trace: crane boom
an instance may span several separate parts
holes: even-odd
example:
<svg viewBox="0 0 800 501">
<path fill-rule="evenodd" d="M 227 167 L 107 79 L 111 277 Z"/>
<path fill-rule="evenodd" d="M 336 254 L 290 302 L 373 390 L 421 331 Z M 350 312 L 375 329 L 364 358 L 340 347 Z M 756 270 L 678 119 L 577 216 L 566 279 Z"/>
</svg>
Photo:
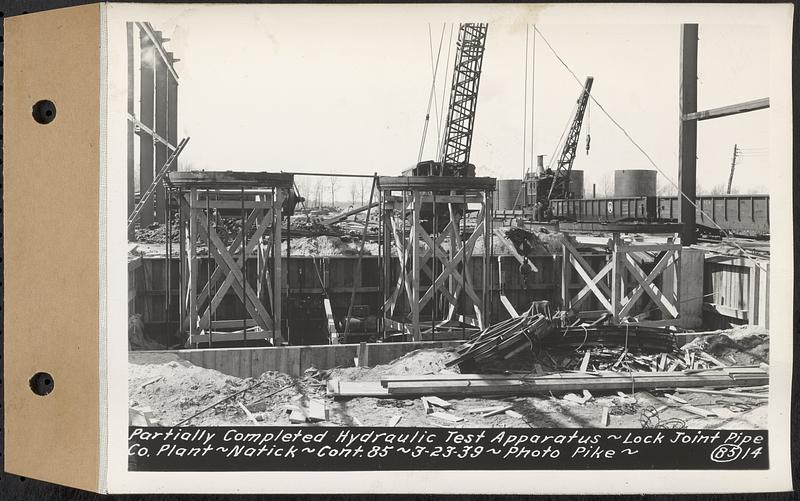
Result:
<svg viewBox="0 0 800 501">
<path fill-rule="evenodd" d="M 469 163 L 479 86 L 488 24 L 484 23 L 460 23 L 447 116 L 443 141 L 436 161 L 422 161 L 410 173 L 414 175 L 465 176 L 474 175 L 474 167 Z"/>
<path fill-rule="evenodd" d="M 451 169 L 458 175 L 465 175 L 469 162 L 479 87 L 488 23 L 465 23 L 460 25 L 450 98 L 444 139 L 439 159 L 445 170 Z"/>
<path fill-rule="evenodd" d="M 579 140 L 580 132 L 587 107 L 593 82 L 593 76 L 588 76 L 577 102 L 577 109 L 563 148 L 558 161 L 557 166 L 549 192 L 547 197 L 548 201 L 554 198 L 567 198 L 569 191 L 569 184 L 571 172 L 575 157 Z"/>
</svg>

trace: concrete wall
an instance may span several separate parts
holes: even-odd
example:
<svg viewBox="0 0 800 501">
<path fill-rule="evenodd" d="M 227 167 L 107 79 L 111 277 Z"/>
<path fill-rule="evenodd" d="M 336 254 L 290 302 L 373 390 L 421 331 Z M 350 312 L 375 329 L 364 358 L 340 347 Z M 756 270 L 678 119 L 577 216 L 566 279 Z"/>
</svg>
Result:
<svg viewBox="0 0 800 501">
<path fill-rule="evenodd" d="M 284 347 L 208 349 L 148 352 L 130 352 L 129 359 L 132 363 L 137 363 L 137 358 L 143 362 L 154 353 L 162 353 L 175 355 L 198 366 L 219 371 L 225 374 L 241 378 L 256 377 L 267 371 L 275 371 L 299 377 L 309 368 L 326 369 L 337 367 L 355 367 L 354 359 L 359 355 L 359 344 L 295 346 Z M 365 343 L 366 351 L 366 361 L 369 366 L 385 364 L 415 350 L 423 348 L 445 348 L 458 346 L 459 341 L 443 341 L 439 342 L 401 343 Z"/>
</svg>

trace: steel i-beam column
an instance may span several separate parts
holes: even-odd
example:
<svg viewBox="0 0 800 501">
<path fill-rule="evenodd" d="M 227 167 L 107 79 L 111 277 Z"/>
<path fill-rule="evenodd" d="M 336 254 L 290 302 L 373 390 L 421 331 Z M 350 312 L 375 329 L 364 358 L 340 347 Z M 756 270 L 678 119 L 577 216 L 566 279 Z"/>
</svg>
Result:
<svg viewBox="0 0 800 501">
<path fill-rule="evenodd" d="M 690 245 L 696 243 L 696 209 L 694 205 L 696 198 L 697 131 L 697 122 L 693 120 L 684 120 L 685 115 L 697 112 L 697 66 L 698 44 L 698 24 L 682 24 L 681 30 L 680 82 L 679 165 L 679 186 L 683 195 L 679 194 L 680 221 L 683 225 L 681 236 L 681 245 Z"/>
</svg>

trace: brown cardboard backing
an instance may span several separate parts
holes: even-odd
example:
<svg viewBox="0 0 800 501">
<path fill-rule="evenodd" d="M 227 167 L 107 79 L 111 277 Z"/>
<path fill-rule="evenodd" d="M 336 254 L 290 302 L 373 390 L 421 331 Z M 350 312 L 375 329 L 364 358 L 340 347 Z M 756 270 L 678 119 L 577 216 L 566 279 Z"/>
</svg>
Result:
<svg viewBox="0 0 800 501">
<path fill-rule="evenodd" d="M 8 18 L 5 23 L 5 88 L 4 115 L 5 143 L 4 197 L 5 237 L 5 424 L 5 468 L 11 473 L 89 490 L 98 490 L 100 446 L 99 323 L 99 219 L 101 31 L 100 5 L 94 4 Z M 44 126 L 32 119 L 32 105 L 42 98 L 55 102 L 56 119 Z M 29 387 L 29 379 L 39 370 L 53 375 L 54 389 L 48 396 L 36 396 Z"/>
</svg>

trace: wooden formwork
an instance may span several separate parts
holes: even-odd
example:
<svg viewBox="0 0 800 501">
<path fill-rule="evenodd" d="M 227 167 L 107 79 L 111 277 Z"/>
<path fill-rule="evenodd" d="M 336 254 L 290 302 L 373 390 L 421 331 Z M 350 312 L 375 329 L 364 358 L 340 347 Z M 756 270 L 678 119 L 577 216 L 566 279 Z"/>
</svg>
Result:
<svg viewBox="0 0 800 501">
<path fill-rule="evenodd" d="M 180 254 L 180 277 L 179 314 L 181 331 L 188 333 L 187 346 L 216 341 L 232 341 L 254 339 L 270 339 L 275 346 L 281 344 L 281 284 L 274 281 L 282 276 L 281 241 L 282 207 L 288 191 L 294 184 L 290 174 L 223 172 L 173 172 L 168 175 L 169 189 L 179 208 Z M 242 303 L 242 318 L 217 320 L 215 312 L 230 289 Z M 219 213 L 224 211 L 239 216 L 241 224 L 237 234 L 229 244 L 225 242 L 216 223 Z M 209 257 L 206 261 L 205 280 L 201 283 L 198 250 L 203 246 Z M 256 284 L 252 283 L 247 264 L 254 251 L 257 255 Z"/>
<path fill-rule="evenodd" d="M 384 256 L 384 302 L 383 315 L 385 328 L 401 329 L 415 341 L 422 340 L 422 319 L 420 313 L 430 303 L 434 306 L 430 318 L 431 334 L 446 324 L 469 323 L 482 328 L 489 323 L 488 312 L 491 299 L 489 288 L 485 284 L 491 283 L 489 260 L 489 252 L 483 252 L 480 257 L 483 262 L 479 296 L 470 264 L 474 257 L 477 241 L 482 238 L 486 249 L 491 249 L 492 225 L 492 196 L 495 185 L 494 178 L 476 178 L 433 176 L 406 176 L 402 177 L 380 177 L 379 182 L 383 220 Z M 474 211 L 474 222 L 468 230 L 466 226 L 467 213 Z M 393 254 L 399 258 L 399 270 L 392 270 L 391 261 Z M 471 310 L 467 311 L 465 304 L 467 297 L 471 303 Z M 423 287 L 423 276 L 429 281 Z"/>
<path fill-rule="evenodd" d="M 602 306 L 602 313 L 610 313 L 613 323 L 622 323 L 631 320 L 636 321 L 641 325 L 678 325 L 680 317 L 680 272 L 681 245 L 674 242 L 674 237 L 668 237 L 666 242 L 645 244 L 624 244 L 619 232 L 613 232 L 607 261 L 599 269 L 591 266 L 576 249 L 567 233 L 562 240 L 562 304 L 579 312 L 583 302 L 593 295 Z M 585 285 L 576 295 L 572 296 L 568 283 L 574 270 Z M 642 300 L 648 296 L 653 307 L 646 307 L 641 312 Z M 657 320 L 646 320 L 655 311 L 662 317 Z"/>
</svg>

